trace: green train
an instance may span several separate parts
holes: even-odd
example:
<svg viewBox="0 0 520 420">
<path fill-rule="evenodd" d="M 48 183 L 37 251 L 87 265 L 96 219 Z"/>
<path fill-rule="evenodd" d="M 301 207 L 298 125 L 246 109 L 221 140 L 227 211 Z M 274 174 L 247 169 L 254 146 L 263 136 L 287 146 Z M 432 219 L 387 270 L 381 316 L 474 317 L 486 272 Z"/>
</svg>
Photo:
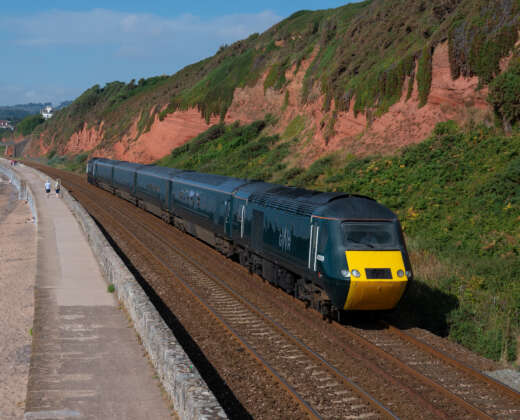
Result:
<svg viewBox="0 0 520 420">
<path fill-rule="evenodd" d="M 88 181 L 115 194 L 160 217 L 165 221 L 211 245 L 225 255 L 236 259 L 253 273 L 257 273 L 270 283 L 283 289 L 319 311 L 326 317 L 337 319 L 343 311 L 366 310 L 376 311 L 392 309 L 397 305 L 412 277 L 412 271 L 400 223 L 392 211 L 368 197 L 337 192 L 329 193 L 282 186 L 263 182 L 99 158 L 93 158 L 87 165 Z"/>
</svg>

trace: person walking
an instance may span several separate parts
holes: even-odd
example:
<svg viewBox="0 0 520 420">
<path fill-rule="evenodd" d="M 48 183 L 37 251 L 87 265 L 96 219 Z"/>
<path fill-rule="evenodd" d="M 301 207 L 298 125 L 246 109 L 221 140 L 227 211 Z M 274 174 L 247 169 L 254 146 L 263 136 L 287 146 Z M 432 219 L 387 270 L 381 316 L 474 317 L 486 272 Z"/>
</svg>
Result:
<svg viewBox="0 0 520 420">
<path fill-rule="evenodd" d="M 45 183 L 45 187 L 46 197 L 48 198 L 51 191 L 51 184 L 49 179 L 47 179 L 47 181 Z"/>
<path fill-rule="evenodd" d="M 56 197 L 58 198 L 60 197 L 60 193 L 61 181 L 60 179 L 57 179 L 55 183 L 55 189 Z"/>
</svg>

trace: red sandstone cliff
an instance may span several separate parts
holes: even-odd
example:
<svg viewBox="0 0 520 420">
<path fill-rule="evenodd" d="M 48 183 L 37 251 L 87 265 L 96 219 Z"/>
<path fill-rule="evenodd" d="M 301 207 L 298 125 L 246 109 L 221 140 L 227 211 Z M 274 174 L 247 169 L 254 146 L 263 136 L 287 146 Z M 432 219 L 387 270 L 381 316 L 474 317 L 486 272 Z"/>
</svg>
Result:
<svg viewBox="0 0 520 420">
<path fill-rule="evenodd" d="M 266 113 L 271 113 L 280 117 L 275 130 L 282 133 L 292 119 L 301 114 L 306 122 L 305 135 L 314 139 L 302 149 L 302 162 L 307 164 L 325 154 L 336 150 L 360 155 L 374 153 L 392 153 L 407 145 L 417 143 L 425 139 L 438 122 L 451 119 L 461 123 L 471 119 L 479 121 L 491 118 L 491 109 L 486 101 L 487 89 L 477 90 L 478 78 L 467 78 L 451 79 L 447 44 L 440 44 L 436 49 L 433 56 L 432 86 L 427 104 L 419 109 L 417 82 L 410 100 L 406 101 L 406 94 L 404 90 L 401 100 L 390 108 L 388 112 L 369 123 L 365 115 L 354 115 L 352 106 L 350 112 L 339 112 L 333 130 L 326 141 L 325 133 L 330 115 L 323 112 L 323 99 L 316 85 L 310 96 L 314 98 L 311 104 L 302 105 L 300 95 L 304 75 L 313 58 L 304 61 L 295 75 L 293 67 L 286 72 L 287 85 L 282 91 L 264 90 L 265 74 L 255 86 L 235 89 L 233 101 L 224 120 L 228 123 L 238 121 L 245 123 L 264 118 Z M 67 143 L 58 149 L 58 154 L 74 154 L 91 151 L 92 155 L 148 163 L 159 159 L 201 132 L 207 129 L 208 125 L 196 108 L 183 111 L 177 111 L 169 115 L 162 121 L 156 118 L 150 130 L 137 138 L 137 118 L 128 134 L 113 144 L 103 144 L 103 123 L 96 127 L 86 128 L 73 134 Z M 43 134 L 39 141 L 33 141 L 29 148 L 29 154 L 36 155 L 47 153 L 53 146 L 44 143 Z M 210 124 L 218 123 L 219 117 L 212 117 Z M 288 104 L 283 105 L 288 91 Z"/>
</svg>

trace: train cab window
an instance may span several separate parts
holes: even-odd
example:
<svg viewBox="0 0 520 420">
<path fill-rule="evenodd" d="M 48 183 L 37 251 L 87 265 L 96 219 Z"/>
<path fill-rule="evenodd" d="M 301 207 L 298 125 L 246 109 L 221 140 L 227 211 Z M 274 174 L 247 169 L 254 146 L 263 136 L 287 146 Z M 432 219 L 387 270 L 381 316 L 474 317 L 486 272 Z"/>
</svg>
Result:
<svg viewBox="0 0 520 420">
<path fill-rule="evenodd" d="M 345 246 L 349 249 L 394 249 L 398 248 L 398 236 L 396 228 L 393 223 L 385 222 L 344 222 L 342 225 L 343 241 Z"/>
</svg>

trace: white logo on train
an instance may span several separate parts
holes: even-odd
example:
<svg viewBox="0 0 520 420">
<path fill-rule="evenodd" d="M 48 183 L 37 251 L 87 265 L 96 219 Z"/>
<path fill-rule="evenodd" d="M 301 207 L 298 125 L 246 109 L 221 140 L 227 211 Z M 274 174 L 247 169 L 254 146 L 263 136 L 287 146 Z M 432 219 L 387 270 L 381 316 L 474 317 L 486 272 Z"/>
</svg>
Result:
<svg viewBox="0 0 520 420">
<path fill-rule="evenodd" d="M 287 252 L 291 250 L 291 243 L 292 235 L 290 229 L 286 226 L 285 225 L 280 232 L 279 237 L 279 246 L 282 250 Z"/>
</svg>

